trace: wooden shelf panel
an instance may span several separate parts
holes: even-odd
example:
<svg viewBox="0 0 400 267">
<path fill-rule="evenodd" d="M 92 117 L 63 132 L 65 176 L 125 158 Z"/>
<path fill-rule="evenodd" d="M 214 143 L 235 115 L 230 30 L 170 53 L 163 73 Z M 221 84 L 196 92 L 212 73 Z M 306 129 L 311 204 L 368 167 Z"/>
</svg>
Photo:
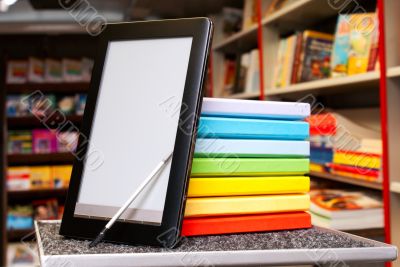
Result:
<svg viewBox="0 0 400 267">
<path fill-rule="evenodd" d="M 360 179 L 353 178 L 335 175 L 328 173 L 323 173 L 319 172 L 311 171 L 309 176 L 313 177 L 335 181 L 364 187 L 373 189 L 382 190 L 382 183 L 378 182 L 368 181 Z"/>
<path fill-rule="evenodd" d="M 34 229 L 32 228 L 33 229 L 15 230 L 8 230 L 7 233 L 7 237 L 9 242 L 13 242 L 24 241 L 24 240 L 29 241 L 35 238 Z"/>
<path fill-rule="evenodd" d="M 54 189 L 42 189 L 20 190 L 11 190 L 7 192 L 7 196 L 10 203 L 11 202 L 17 200 L 25 200 L 38 199 L 54 197 L 59 198 L 65 198 L 67 194 L 68 190 L 67 188 L 56 188 L 58 189 L 52 188 Z"/>
<path fill-rule="evenodd" d="M 50 164 L 72 164 L 73 162 L 74 156 L 70 153 L 53 153 L 49 154 L 21 154 L 9 155 L 7 156 L 8 164 L 13 166 L 18 165 L 45 164 L 43 165 Z"/>
<path fill-rule="evenodd" d="M 27 116 L 25 117 L 11 117 L 7 118 L 8 127 L 11 129 L 16 128 L 25 128 L 38 127 L 42 127 L 44 126 L 42 122 L 37 118 L 33 116 Z M 80 124 L 82 120 L 82 116 L 78 115 L 66 115 L 66 120 L 78 125 L 80 125 Z"/>
<path fill-rule="evenodd" d="M 89 82 L 69 83 L 64 82 L 62 83 L 37 83 L 15 84 L 6 84 L 5 87 L 7 94 L 31 93 L 37 90 L 39 90 L 44 93 L 84 93 L 88 91 L 89 86 Z"/>
</svg>

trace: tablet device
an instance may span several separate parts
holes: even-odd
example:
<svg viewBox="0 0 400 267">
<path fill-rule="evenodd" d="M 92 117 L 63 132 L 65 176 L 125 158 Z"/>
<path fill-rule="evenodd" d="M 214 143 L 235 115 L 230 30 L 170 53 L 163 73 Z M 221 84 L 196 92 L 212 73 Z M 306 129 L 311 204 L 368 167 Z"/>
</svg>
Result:
<svg viewBox="0 0 400 267">
<path fill-rule="evenodd" d="M 198 120 L 202 99 L 202 89 L 211 39 L 212 23 L 208 18 L 186 19 L 113 24 L 107 24 L 99 39 L 99 50 L 95 63 L 72 173 L 60 234 L 69 237 L 88 239 L 93 239 L 130 196 L 159 163 L 173 151 L 172 158 L 127 210 L 107 233 L 105 240 L 114 242 L 172 247 L 178 242 L 184 211 L 185 201 Z"/>
</svg>

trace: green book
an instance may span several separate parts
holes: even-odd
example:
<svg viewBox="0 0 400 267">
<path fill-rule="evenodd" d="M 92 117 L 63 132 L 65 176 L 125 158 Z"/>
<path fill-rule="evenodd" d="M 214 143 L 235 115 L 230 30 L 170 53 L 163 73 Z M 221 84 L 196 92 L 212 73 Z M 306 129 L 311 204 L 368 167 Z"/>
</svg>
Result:
<svg viewBox="0 0 400 267">
<path fill-rule="evenodd" d="M 309 159 L 303 158 L 292 159 L 284 158 L 194 158 L 193 160 L 191 176 L 193 177 L 206 176 L 249 176 L 272 175 L 302 175 L 309 172 Z"/>
</svg>

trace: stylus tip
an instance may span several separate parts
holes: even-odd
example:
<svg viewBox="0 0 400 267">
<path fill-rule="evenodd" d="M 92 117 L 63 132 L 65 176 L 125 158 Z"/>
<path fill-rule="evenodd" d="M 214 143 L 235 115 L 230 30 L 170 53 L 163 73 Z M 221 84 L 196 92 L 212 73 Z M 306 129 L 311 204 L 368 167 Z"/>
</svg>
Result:
<svg viewBox="0 0 400 267">
<path fill-rule="evenodd" d="M 89 244 L 89 248 L 92 248 L 98 245 L 103 239 L 107 230 L 108 230 L 106 227 L 104 230 L 103 228 L 103 232 L 102 230 L 97 237 Z"/>
</svg>

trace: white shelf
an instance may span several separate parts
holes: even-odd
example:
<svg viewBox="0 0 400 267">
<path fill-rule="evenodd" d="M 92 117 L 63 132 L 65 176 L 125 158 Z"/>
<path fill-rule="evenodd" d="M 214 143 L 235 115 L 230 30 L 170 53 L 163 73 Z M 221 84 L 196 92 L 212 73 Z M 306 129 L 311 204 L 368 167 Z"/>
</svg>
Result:
<svg viewBox="0 0 400 267">
<path fill-rule="evenodd" d="M 280 96 L 301 94 L 308 93 L 320 93 L 329 92 L 329 93 L 341 91 L 349 91 L 349 90 L 353 91 L 358 89 L 373 88 L 379 88 L 380 71 L 374 71 L 366 73 L 348 76 L 335 78 L 323 79 L 315 81 L 301 83 L 295 84 L 282 88 L 268 88 L 264 91 L 266 96 Z M 396 77 L 400 77 L 400 66 L 395 66 L 397 67 L 392 67 L 387 70 L 387 77 L 391 78 Z"/>
<path fill-rule="evenodd" d="M 267 96 L 281 96 L 290 94 L 318 92 L 337 90 L 335 91 L 361 89 L 367 87 L 373 87 L 378 85 L 380 76 L 379 72 L 375 71 L 362 74 L 355 75 L 343 77 L 325 79 L 314 81 L 295 84 L 282 88 L 270 88 L 265 90 Z"/>
<path fill-rule="evenodd" d="M 391 182 L 390 189 L 391 191 L 395 193 L 399 193 L 400 195 L 400 182 Z"/>
<path fill-rule="evenodd" d="M 388 69 L 387 73 L 387 77 L 392 78 L 396 77 L 400 77 L 400 66 L 396 66 L 398 67 L 392 67 Z"/>
</svg>

